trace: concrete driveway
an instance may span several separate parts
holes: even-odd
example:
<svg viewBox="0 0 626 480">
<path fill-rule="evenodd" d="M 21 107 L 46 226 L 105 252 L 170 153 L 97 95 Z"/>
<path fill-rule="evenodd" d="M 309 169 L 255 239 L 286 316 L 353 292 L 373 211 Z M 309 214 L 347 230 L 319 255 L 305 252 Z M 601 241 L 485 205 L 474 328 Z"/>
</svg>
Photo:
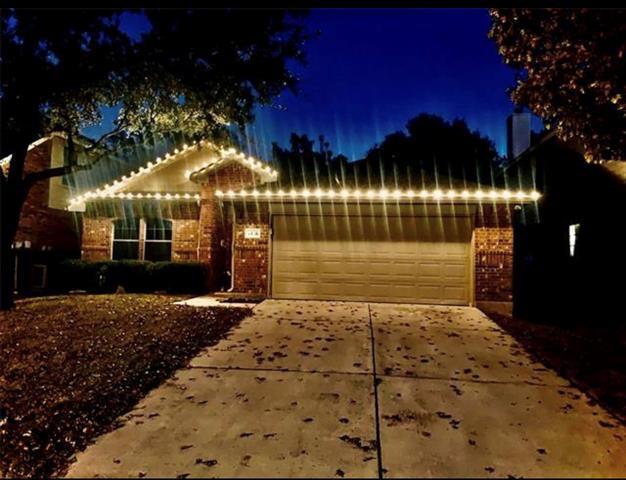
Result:
<svg viewBox="0 0 626 480">
<path fill-rule="evenodd" d="M 100 438 L 80 455 L 70 470 L 69 476 L 311 477 L 506 476 L 626 476 L 626 429 L 566 381 L 530 358 L 515 341 L 475 308 L 359 303 L 267 300 L 256 307 L 253 314 L 219 344 L 193 359 L 190 365 L 151 393 L 123 418 L 124 426 Z"/>
</svg>

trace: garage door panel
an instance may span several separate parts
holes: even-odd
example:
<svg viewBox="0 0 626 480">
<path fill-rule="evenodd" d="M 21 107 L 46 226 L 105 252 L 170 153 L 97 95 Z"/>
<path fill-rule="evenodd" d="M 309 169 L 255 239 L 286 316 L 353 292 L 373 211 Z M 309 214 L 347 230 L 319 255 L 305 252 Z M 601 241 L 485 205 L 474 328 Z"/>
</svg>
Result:
<svg viewBox="0 0 626 480">
<path fill-rule="evenodd" d="M 273 226 L 272 295 L 277 298 L 298 298 L 387 301 L 453 304 L 467 304 L 469 300 L 469 265 L 471 222 L 468 217 L 453 218 L 409 217 L 331 217 L 275 216 Z"/>
</svg>

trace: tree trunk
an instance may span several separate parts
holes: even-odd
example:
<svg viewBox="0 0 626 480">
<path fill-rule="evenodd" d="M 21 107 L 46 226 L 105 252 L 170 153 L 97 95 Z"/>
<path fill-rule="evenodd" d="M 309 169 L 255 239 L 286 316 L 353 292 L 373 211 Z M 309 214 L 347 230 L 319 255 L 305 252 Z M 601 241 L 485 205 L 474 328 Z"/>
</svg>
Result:
<svg viewBox="0 0 626 480">
<path fill-rule="evenodd" d="M 8 234 L 6 226 L 3 226 L 0 238 L 0 310 L 6 310 L 11 309 L 14 305 L 13 295 L 14 281 L 14 267 L 15 269 L 14 255 L 11 248 L 13 242 L 11 238 L 16 234 L 10 235 Z M 2 202 L 6 199 L 2 197 Z"/>
<path fill-rule="evenodd" d="M 9 310 L 15 305 L 13 296 L 14 288 L 15 260 L 12 248 L 17 231 L 21 211 L 28 192 L 25 188 L 23 180 L 23 169 L 28 147 L 27 143 L 12 155 L 10 170 L 16 168 L 13 172 L 9 171 L 9 175 L 4 175 L 0 180 L 0 310 Z M 19 175 L 14 174 L 17 170 Z"/>
</svg>

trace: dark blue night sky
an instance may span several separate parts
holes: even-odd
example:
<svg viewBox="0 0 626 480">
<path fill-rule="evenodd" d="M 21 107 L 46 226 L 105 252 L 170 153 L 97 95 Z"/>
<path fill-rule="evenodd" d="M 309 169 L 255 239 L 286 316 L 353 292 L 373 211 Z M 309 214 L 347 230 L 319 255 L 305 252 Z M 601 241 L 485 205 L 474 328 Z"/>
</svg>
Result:
<svg viewBox="0 0 626 480">
<path fill-rule="evenodd" d="M 321 31 L 320 36 L 311 40 L 307 45 L 308 61 L 307 66 L 295 68 L 301 78 L 299 96 L 284 93 L 278 101 L 286 110 L 264 107 L 258 109 L 256 122 L 248 128 L 249 151 L 269 159 L 272 140 L 287 146 L 290 132 L 307 133 L 312 139 L 324 134 L 334 152 L 342 153 L 352 160 L 362 157 L 367 150 L 387 134 L 403 128 L 407 120 L 421 112 L 436 113 L 448 119 L 463 117 L 471 127 L 492 138 L 501 154 L 505 152 L 505 119 L 513 108 L 505 89 L 514 83 L 514 72 L 503 64 L 492 41 L 487 38 L 490 22 L 488 12 L 483 9 L 325 9 L 312 11 L 308 19 L 311 29 Z M 141 18 L 128 18 L 125 22 L 126 28 L 133 33 L 141 28 Z"/>
</svg>

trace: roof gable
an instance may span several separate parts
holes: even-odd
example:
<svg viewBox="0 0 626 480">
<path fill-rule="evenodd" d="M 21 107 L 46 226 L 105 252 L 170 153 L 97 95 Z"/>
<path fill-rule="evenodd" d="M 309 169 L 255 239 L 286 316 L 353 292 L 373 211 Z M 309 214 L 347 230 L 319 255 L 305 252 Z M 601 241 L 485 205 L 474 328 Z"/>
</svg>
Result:
<svg viewBox="0 0 626 480">
<path fill-rule="evenodd" d="M 77 196 L 71 201 L 70 210 L 84 210 L 84 202 L 94 199 L 103 198 L 134 198 L 134 194 L 141 198 L 161 198 L 161 196 L 174 196 L 184 198 L 195 198 L 200 190 L 198 183 L 209 173 L 220 169 L 234 162 L 238 163 L 254 172 L 259 177 L 259 184 L 276 180 L 278 173 L 265 163 L 245 155 L 233 148 L 225 148 L 205 140 L 184 144 L 181 148 L 177 148 L 161 157 L 157 157 L 129 173 L 118 178 L 112 182 Z"/>
</svg>

